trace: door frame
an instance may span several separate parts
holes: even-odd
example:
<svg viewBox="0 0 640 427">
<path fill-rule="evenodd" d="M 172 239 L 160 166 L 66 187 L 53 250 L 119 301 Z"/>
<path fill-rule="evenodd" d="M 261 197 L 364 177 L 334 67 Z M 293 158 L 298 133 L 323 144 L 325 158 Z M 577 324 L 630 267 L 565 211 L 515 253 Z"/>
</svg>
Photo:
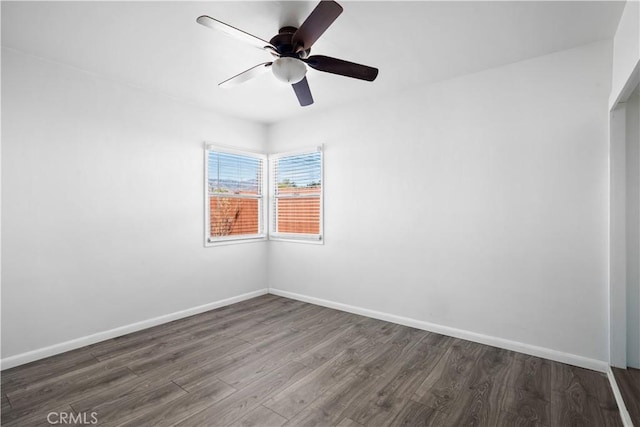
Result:
<svg viewBox="0 0 640 427">
<path fill-rule="evenodd" d="M 627 368 L 627 327 L 626 296 L 627 290 L 626 197 L 626 102 L 640 82 L 640 63 L 637 63 L 609 112 L 609 135 L 610 139 L 609 164 L 610 195 L 609 202 L 609 349 L 609 361 L 611 366 L 622 368 Z"/>
</svg>

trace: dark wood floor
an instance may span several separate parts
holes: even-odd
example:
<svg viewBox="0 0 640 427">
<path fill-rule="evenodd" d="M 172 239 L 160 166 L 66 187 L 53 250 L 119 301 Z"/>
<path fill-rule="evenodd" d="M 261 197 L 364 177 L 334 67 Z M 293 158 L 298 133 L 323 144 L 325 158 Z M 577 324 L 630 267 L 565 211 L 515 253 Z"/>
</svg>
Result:
<svg viewBox="0 0 640 427">
<path fill-rule="evenodd" d="M 71 414 L 89 423 L 93 412 L 99 425 L 262 426 L 338 425 L 342 427 L 398 425 L 479 426 L 622 426 L 612 391 L 604 374 L 479 344 L 270 295 L 264 296 L 97 344 L 2 372 L 2 426 L 48 425 L 45 417 L 54 410 L 53 422 L 63 414 Z"/>
<path fill-rule="evenodd" d="M 640 370 L 630 368 L 626 369 L 612 368 L 614 375 L 627 409 L 635 426 L 640 426 Z"/>
</svg>

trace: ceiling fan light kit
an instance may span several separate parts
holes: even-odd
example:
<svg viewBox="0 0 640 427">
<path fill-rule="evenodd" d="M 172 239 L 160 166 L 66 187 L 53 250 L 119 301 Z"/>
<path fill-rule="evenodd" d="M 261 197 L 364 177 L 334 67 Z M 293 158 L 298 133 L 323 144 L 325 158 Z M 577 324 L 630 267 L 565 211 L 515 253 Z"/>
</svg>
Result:
<svg viewBox="0 0 640 427">
<path fill-rule="evenodd" d="M 260 38 L 210 17 L 205 15 L 196 18 L 198 23 L 212 29 L 220 31 L 268 52 L 275 57 L 274 61 L 257 65 L 220 83 L 220 87 L 231 87 L 251 79 L 261 74 L 270 68 L 277 79 L 286 83 L 291 84 L 301 106 L 313 105 L 313 98 L 306 77 L 307 65 L 316 70 L 368 81 L 375 81 L 379 69 L 322 55 L 309 55 L 312 46 L 342 12 L 342 7 L 333 0 L 322 0 L 306 19 L 299 28 L 293 27 L 284 27 L 268 42 Z"/>
<path fill-rule="evenodd" d="M 281 57 L 274 60 L 271 67 L 272 72 L 277 79 L 286 83 L 292 84 L 300 82 L 305 77 L 307 69 L 304 63 L 299 59 L 292 57 Z"/>
</svg>

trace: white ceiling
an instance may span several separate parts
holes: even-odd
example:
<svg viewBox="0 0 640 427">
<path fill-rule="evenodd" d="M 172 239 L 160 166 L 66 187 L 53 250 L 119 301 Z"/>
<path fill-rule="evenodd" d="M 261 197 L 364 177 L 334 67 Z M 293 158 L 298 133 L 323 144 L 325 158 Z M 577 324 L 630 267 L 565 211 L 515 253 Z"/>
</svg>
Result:
<svg viewBox="0 0 640 427">
<path fill-rule="evenodd" d="M 234 89 L 219 89 L 216 84 L 259 63 L 269 61 L 272 57 L 265 52 L 197 24 L 195 20 L 199 15 L 206 14 L 267 40 L 283 25 L 298 26 L 315 6 L 316 2 L 265 1 L 261 2 L 8 2 L 2 1 L 2 45 L 11 48 L 83 69 L 121 82 L 156 91 L 202 106 L 257 121 L 270 123 L 364 98 L 374 100 L 393 91 L 470 73 L 612 37 L 624 6 L 622 2 L 603 1 L 487 2 L 366 2 L 340 1 L 345 11 L 312 48 L 312 54 L 323 54 L 380 68 L 378 79 L 371 83 L 329 74 L 310 69 L 307 76 L 316 103 L 309 107 L 300 107 L 291 88 L 267 74 Z"/>
</svg>

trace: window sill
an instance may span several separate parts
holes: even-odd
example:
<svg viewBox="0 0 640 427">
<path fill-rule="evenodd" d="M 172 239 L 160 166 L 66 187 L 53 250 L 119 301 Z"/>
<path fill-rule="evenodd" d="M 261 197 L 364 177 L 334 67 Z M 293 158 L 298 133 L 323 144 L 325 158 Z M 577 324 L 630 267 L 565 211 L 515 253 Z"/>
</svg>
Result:
<svg viewBox="0 0 640 427">
<path fill-rule="evenodd" d="M 275 235 L 270 235 L 269 238 L 270 241 L 281 241 L 285 242 L 298 243 L 318 245 L 324 245 L 324 240 L 322 236 L 314 235 L 301 235 L 281 234 L 277 234 Z"/>
<path fill-rule="evenodd" d="M 212 241 L 206 240 L 204 246 L 207 247 L 212 247 L 229 245 L 249 243 L 253 243 L 258 242 L 267 241 L 267 235 L 257 235 L 255 236 L 248 237 L 226 238 Z"/>
</svg>

